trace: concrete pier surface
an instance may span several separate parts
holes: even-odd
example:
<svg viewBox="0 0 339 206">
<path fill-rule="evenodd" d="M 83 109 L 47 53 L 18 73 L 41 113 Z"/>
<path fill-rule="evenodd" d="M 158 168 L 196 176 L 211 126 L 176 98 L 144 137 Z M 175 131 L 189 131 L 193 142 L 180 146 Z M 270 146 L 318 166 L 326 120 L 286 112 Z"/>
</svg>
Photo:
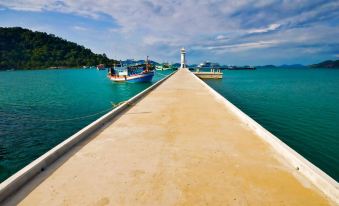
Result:
<svg viewBox="0 0 339 206">
<path fill-rule="evenodd" d="M 251 129 L 220 101 L 187 69 L 181 69 L 129 109 L 121 114 L 93 137 L 75 148 L 36 177 L 12 198 L 9 203 L 23 205 L 186 205 L 333 205 L 337 204 L 330 200 L 304 176 L 291 166 Z"/>
<path fill-rule="evenodd" d="M 202 79 L 222 79 L 222 77 L 223 73 L 218 71 L 219 72 L 202 72 L 198 71 L 200 72 L 193 72 L 193 74 L 194 74 L 198 77 Z"/>
</svg>

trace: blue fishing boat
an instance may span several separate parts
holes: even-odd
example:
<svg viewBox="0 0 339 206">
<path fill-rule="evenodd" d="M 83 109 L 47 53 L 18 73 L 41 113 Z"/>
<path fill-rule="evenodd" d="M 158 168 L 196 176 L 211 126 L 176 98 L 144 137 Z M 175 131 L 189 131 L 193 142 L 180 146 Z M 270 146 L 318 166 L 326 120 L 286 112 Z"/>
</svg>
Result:
<svg viewBox="0 0 339 206">
<path fill-rule="evenodd" d="M 152 79 L 154 75 L 154 69 L 153 69 L 151 64 L 149 64 L 148 57 L 145 63 L 145 64 L 130 65 L 128 66 L 121 63 L 117 65 L 114 65 L 114 67 L 109 69 L 108 78 L 109 78 L 113 81 L 118 82 L 129 82 L 133 83 L 142 82 L 150 82 Z"/>
</svg>

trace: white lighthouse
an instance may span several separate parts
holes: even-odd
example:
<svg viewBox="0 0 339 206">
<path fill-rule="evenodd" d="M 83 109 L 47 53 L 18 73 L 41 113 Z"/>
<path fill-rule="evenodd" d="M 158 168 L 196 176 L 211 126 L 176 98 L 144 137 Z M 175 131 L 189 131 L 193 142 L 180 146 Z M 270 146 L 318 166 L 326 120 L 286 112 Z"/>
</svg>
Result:
<svg viewBox="0 0 339 206">
<path fill-rule="evenodd" d="M 181 51 L 181 64 L 180 68 L 186 68 L 186 62 L 185 55 L 186 53 L 185 48 L 183 48 L 179 51 Z"/>
</svg>

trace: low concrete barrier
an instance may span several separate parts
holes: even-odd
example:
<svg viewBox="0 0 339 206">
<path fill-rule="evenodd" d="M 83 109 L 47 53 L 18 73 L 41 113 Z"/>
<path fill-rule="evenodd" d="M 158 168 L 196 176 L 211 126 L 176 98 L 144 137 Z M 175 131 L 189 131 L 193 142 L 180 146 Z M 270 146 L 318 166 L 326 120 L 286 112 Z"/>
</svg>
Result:
<svg viewBox="0 0 339 206">
<path fill-rule="evenodd" d="M 198 77 L 202 79 L 222 79 L 222 77 L 223 73 L 221 72 L 193 72 L 193 74 L 194 74 Z"/>
<path fill-rule="evenodd" d="M 293 167 L 304 176 L 309 180 L 321 191 L 329 198 L 339 205 L 339 184 L 333 179 L 324 172 L 303 157 L 287 145 L 274 135 L 264 128 L 254 120 L 243 112 L 229 101 L 192 73 L 193 76 L 202 84 L 222 103 L 229 109 L 233 112 L 247 125 L 253 130 L 276 151 L 280 155 Z"/>
<path fill-rule="evenodd" d="M 42 171 L 43 171 L 49 166 L 79 143 L 90 137 L 93 133 L 101 128 L 111 120 L 118 115 L 123 111 L 128 108 L 131 104 L 136 102 L 158 86 L 168 78 L 176 72 L 173 72 L 146 89 L 136 95 L 124 103 L 114 109 L 79 131 L 56 146 L 37 159 L 32 162 L 0 184 L 0 203 L 4 201 Z"/>
</svg>

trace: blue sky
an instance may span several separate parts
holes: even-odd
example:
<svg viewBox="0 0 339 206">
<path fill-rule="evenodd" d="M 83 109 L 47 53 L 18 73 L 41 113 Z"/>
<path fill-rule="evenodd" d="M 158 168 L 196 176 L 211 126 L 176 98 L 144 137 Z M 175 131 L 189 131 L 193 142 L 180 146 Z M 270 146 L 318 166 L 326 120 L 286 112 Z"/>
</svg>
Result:
<svg viewBox="0 0 339 206">
<path fill-rule="evenodd" d="M 182 46 L 187 49 L 188 63 L 197 63 L 207 60 L 232 65 L 294 64 L 295 63 L 310 64 L 329 59 L 339 59 L 339 0 L 321 0 L 239 0 L 235 1 L 221 0 L 124 0 L 80 0 L 76 1 L 28 0 L 0 0 L 0 26 L 5 27 L 19 26 L 37 31 L 51 33 L 89 48 L 96 53 L 104 53 L 111 58 L 118 59 L 132 58 L 137 59 L 143 59 L 148 55 L 156 61 L 179 62 L 179 51 Z"/>
</svg>

